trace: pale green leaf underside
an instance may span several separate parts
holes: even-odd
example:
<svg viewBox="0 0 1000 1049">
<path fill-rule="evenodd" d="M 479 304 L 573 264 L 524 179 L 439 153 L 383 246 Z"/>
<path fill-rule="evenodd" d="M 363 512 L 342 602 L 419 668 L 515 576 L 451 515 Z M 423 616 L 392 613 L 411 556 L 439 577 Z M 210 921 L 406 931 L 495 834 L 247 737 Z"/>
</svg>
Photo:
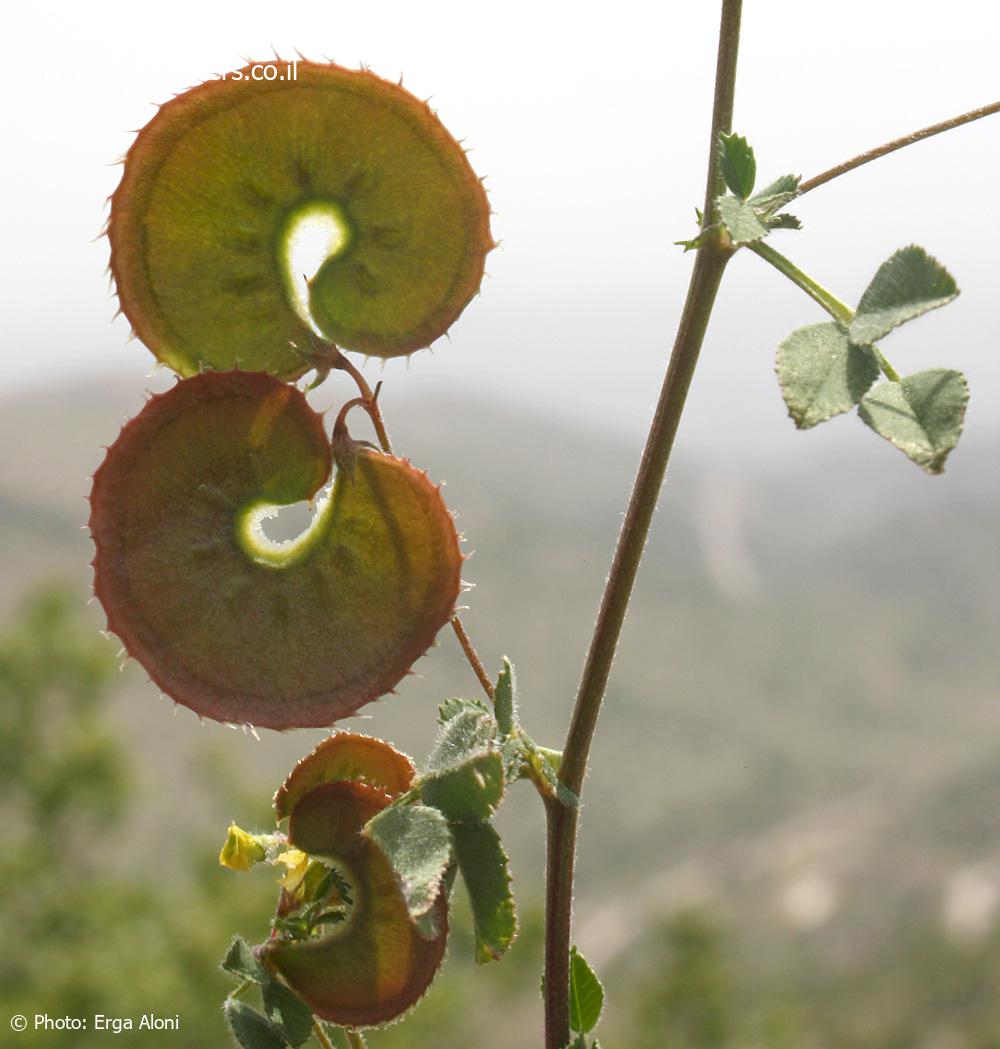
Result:
<svg viewBox="0 0 1000 1049">
<path fill-rule="evenodd" d="M 852 345 L 843 330 L 836 324 L 828 322 L 796 329 L 779 344 L 776 368 L 783 397 L 797 428 L 807 429 L 849 410 L 858 403 L 878 377 L 879 364 L 872 347 Z"/>
<path fill-rule="evenodd" d="M 769 232 L 750 203 L 733 196 L 726 195 L 718 198 L 717 203 L 719 214 L 734 244 L 744 244 L 763 238 Z"/>
<path fill-rule="evenodd" d="M 780 177 L 752 196 L 750 200 L 757 208 L 771 212 L 785 205 L 797 196 L 800 177 L 789 174 Z"/>
<path fill-rule="evenodd" d="M 912 245 L 898 251 L 880 267 L 863 295 L 849 329 L 849 335 L 854 342 L 869 345 L 882 338 L 899 325 L 929 311 L 946 305 L 960 293 L 954 279 L 942 265 L 918 246 Z"/>
<path fill-rule="evenodd" d="M 490 824 L 485 822 L 453 823 L 454 848 L 460 871 L 468 892 L 472 909 L 475 935 L 475 955 L 477 963 L 484 963 L 501 958 L 513 941 L 517 930 L 516 910 L 510 887 L 510 877 L 507 859 L 498 834 Z"/>
<path fill-rule="evenodd" d="M 905 378 L 899 383 L 881 382 L 862 399 L 858 414 L 874 430 L 895 446 L 928 473 L 935 474 L 942 472 L 945 460 L 960 438 L 969 394 L 966 379 L 961 372 L 943 369 L 932 369 Z"/>
<path fill-rule="evenodd" d="M 604 992 L 602 984 L 584 957 L 574 946 L 570 956 L 570 1025 L 574 1031 L 585 1033 L 593 1030 L 599 1019 L 604 1005 Z"/>
<path fill-rule="evenodd" d="M 365 826 L 364 832 L 379 848 L 390 864 L 401 886 L 408 910 L 413 920 L 428 913 L 436 902 L 443 877 L 451 857 L 451 837 L 446 819 L 437 809 L 422 805 L 392 805 L 383 810 Z"/>
</svg>

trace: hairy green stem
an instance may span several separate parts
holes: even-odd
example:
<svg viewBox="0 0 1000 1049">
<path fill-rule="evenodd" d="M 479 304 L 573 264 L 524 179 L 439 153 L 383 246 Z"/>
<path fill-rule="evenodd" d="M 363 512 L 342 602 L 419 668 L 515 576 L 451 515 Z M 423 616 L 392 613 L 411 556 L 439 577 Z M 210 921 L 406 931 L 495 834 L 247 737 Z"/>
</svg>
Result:
<svg viewBox="0 0 1000 1049">
<path fill-rule="evenodd" d="M 990 115 L 1000 112 L 1000 100 L 905 135 L 860 154 L 801 183 L 798 190 L 800 196 L 856 168 L 920 141 Z"/>
<path fill-rule="evenodd" d="M 574 794 L 580 795 L 591 745 L 610 670 L 677 429 L 721 280 L 734 248 L 718 236 L 712 236 L 698 249 L 674 345 L 609 574 L 582 676 L 564 750 L 559 777 Z M 563 1049 L 569 1042 L 569 958 L 578 810 L 549 797 L 546 802 L 547 822 L 546 918 L 544 996 L 546 1049 Z M 731 131 L 742 0 L 723 0 L 703 220 L 707 227 L 714 221 L 715 199 L 723 189 L 719 150 L 720 133 Z"/>
<path fill-rule="evenodd" d="M 757 240 L 744 245 L 774 267 L 808 295 L 836 320 L 845 325 L 850 323 L 854 316 L 853 310 L 803 271 L 799 267 L 762 240 Z"/>
<path fill-rule="evenodd" d="M 846 326 L 854 319 L 854 311 L 788 259 L 762 240 L 758 240 L 745 245 L 752 251 L 771 265 L 806 293 L 834 318 L 837 322 Z M 872 346 L 884 374 L 891 382 L 900 382 L 900 376 L 877 346 Z"/>
</svg>

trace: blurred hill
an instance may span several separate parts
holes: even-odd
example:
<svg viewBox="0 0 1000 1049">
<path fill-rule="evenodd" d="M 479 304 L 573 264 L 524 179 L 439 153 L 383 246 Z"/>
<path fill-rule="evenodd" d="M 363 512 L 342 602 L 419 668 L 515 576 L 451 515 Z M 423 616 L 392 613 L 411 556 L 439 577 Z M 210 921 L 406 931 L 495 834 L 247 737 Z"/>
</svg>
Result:
<svg viewBox="0 0 1000 1049">
<path fill-rule="evenodd" d="M 758 951 L 778 957 L 805 952 L 837 964 L 879 950 L 901 920 L 917 911 L 955 935 L 985 935 L 1000 916 L 1000 649 L 1000 500 L 994 444 L 960 447 L 945 478 L 928 478 L 875 439 L 868 458 L 815 461 L 808 474 L 783 472 L 781 463 L 677 460 L 656 522 L 597 738 L 585 799 L 578 915 L 580 943 L 599 965 L 622 957 L 652 915 L 706 901 Z M 396 401 L 390 388 L 382 400 L 397 448 L 439 480 L 475 555 L 468 565 L 467 626 L 485 660 L 495 668 L 505 652 L 518 666 L 523 717 L 537 738 L 558 747 L 639 451 L 593 427 L 570 428 L 489 400 Z M 91 548 L 85 531 L 87 479 L 123 420 L 142 406 L 133 384 L 106 379 L 0 401 L 0 615 L 9 613 L 21 592 L 40 579 L 69 579 L 86 598 Z M 229 819 L 265 822 L 270 794 L 294 760 L 310 748 L 321 733 L 263 734 L 263 742 L 172 710 L 134 665 L 127 667 L 113 710 L 136 760 L 143 817 L 132 836 L 136 864 L 163 865 L 144 848 L 150 829 L 184 825 L 213 839 Z M 395 697 L 355 724 L 422 756 L 431 743 L 436 702 L 477 687 L 450 635 L 445 635 Z M 500 820 L 512 844 L 515 875 L 530 897 L 541 891 L 543 828 L 537 802 L 526 787 L 510 796 Z M 200 802 L 195 772 L 207 770 L 252 812 Z M 305 518 L 290 511 L 278 524 L 294 531 Z"/>
</svg>

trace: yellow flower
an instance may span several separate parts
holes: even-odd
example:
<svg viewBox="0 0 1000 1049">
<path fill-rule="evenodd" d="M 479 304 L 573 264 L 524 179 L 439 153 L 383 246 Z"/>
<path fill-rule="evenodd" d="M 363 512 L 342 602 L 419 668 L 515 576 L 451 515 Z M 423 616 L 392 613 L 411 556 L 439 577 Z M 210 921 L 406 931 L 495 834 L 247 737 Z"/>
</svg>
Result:
<svg viewBox="0 0 1000 1049">
<path fill-rule="evenodd" d="M 274 862 L 284 864 L 288 870 L 278 882 L 287 892 L 294 894 L 299 890 L 305 877 L 309 863 L 309 856 L 298 849 L 292 848 L 280 854 L 275 858 Z"/>
<path fill-rule="evenodd" d="M 243 830 L 233 823 L 229 826 L 227 838 L 219 854 L 219 861 L 221 865 L 237 871 L 248 871 L 256 863 L 265 859 L 266 853 L 264 848 L 253 835 Z"/>
</svg>

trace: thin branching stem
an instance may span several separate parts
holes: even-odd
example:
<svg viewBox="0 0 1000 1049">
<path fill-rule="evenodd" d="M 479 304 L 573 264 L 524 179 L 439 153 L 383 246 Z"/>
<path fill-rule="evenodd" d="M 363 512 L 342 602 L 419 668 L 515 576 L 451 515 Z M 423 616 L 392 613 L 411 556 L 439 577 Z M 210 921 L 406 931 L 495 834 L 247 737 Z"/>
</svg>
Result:
<svg viewBox="0 0 1000 1049">
<path fill-rule="evenodd" d="M 373 392 L 360 370 L 338 349 L 333 366 L 348 373 L 354 381 L 358 388 L 366 410 L 370 417 L 382 451 L 388 454 L 393 454 L 390 440 L 378 402 L 378 395 L 381 383 Z"/>
<path fill-rule="evenodd" d="M 609 574 L 580 684 L 560 768 L 560 778 L 575 795 L 580 795 L 590 749 L 610 670 L 675 436 L 722 276 L 734 248 L 719 234 L 708 236 L 698 249 L 674 345 Z M 563 1049 L 569 1042 L 569 955 L 578 810 L 551 798 L 546 802 L 548 831 L 546 884 L 545 999 L 545 1049 Z M 724 190 L 719 151 L 720 133 L 731 131 L 742 0 L 723 0 L 703 220 L 706 226 L 714 222 L 715 198 Z"/>
<path fill-rule="evenodd" d="M 878 146 L 841 163 L 801 183 L 798 191 L 800 196 L 850 171 L 905 147 L 979 119 L 1000 112 L 1000 100 L 943 121 L 931 125 Z"/>
<path fill-rule="evenodd" d="M 317 1040 L 324 1049 L 335 1049 L 335 1048 L 318 1020 L 314 1020 L 312 1030 Z"/>
<path fill-rule="evenodd" d="M 333 366 L 348 373 L 355 382 L 361 395 L 360 401 L 370 417 L 382 451 L 392 455 L 392 448 L 382 412 L 378 403 L 378 396 L 381 384 L 373 391 L 358 368 L 342 353 L 337 351 Z M 451 625 L 468 662 L 488 698 L 492 703 L 494 696 L 494 686 L 459 616 L 455 614 L 450 621 Z"/>
<path fill-rule="evenodd" d="M 451 620 L 451 625 L 463 651 L 479 682 L 491 702 L 495 699 L 495 688 L 488 673 L 470 639 L 459 616 L 455 615 Z"/>
</svg>

